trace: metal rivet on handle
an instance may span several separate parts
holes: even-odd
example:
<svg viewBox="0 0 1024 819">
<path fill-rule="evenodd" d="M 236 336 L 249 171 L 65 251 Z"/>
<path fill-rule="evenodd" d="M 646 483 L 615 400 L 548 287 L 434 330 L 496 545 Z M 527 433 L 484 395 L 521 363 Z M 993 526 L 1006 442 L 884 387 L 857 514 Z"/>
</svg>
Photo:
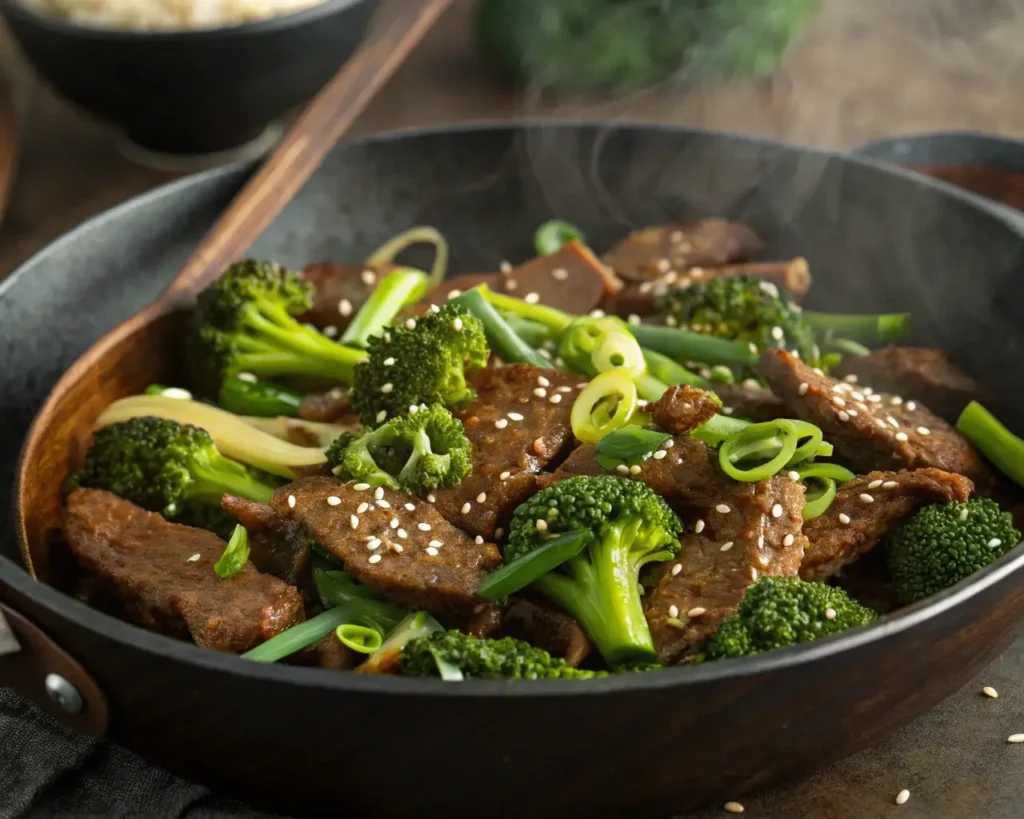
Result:
<svg viewBox="0 0 1024 819">
<path fill-rule="evenodd" d="M 45 686 L 48 696 L 65 712 L 72 715 L 81 713 L 84 705 L 81 695 L 75 687 L 67 680 L 58 674 L 50 673 L 45 677 Z"/>
</svg>

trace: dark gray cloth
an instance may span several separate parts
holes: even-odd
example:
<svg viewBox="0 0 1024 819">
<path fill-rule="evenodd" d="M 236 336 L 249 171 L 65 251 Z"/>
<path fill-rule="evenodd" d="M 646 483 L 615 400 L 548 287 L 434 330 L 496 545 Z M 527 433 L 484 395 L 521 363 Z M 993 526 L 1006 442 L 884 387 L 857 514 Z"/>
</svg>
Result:
<svg viewBox="0 0 1024 819">
<path fill-rule="evenodd" d="M 70 731 L 7 689 L 0 688 L 0 819 L 54 819 L 72 817 L 198 819 L 209 817 L 236 817 L 240 819 L 271 819 L 271 815 L 255 811 L 235 801 L 215 796 L 205 788 L 183 780 L 147 763 L 135 754 L 109 742 L 84 738 Z"/>
</svg>

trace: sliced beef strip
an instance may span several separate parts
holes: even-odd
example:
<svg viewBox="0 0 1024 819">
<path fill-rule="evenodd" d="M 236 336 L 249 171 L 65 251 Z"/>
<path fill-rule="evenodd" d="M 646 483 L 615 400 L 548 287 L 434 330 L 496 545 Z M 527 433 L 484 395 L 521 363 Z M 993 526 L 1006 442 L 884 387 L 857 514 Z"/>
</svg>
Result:
<svg viewBox="0 0 1024 819">
<path fill-rule="evenodd" d="M 735 418 L 745 419 L 758 423 L 765 422 L 787 417 L 789 413 L 785 402 L 769 390 L 751 383 L 742 383 L 738 384 L 712 384 L 712 391 L 716 393 L 723 403 L 722 412 Z"/>
<path fill-rule="evenodd" d="M 357 490 L 355 486 L 330 477 L 303 478 L 276 491 L 271 503 L 277 515 L 300 524 L 307 533 L 341 561 L 349 575 L 391 602 L 414 609 L 425 609 L 438 615 L 451 614 L 470 615 L 483 600 L 475 593 L 485 575 L 502 562 L 499 551 L 492 543 L 478 542 L 444 520 L 433 505 L 400 492 L 384 489 Z"/>
<path fill-rule="evenodd" d="M 685 435 L 717 414 L 719 407 L 708 392 L 689 386 L 676 386 L 670 388 L 655 402 L 647 404 L 647 410 L 655 424 L 675 435 Z"/>
<path fill-rule="evenodd" d="M 348 265 L 326 262 L 307 265 L 300 273 L 302 279 L 314 285 L 316 289 L 313 307 L 299 319 L 316 327 L 329 337 L 336 337 L 344 330 L 375 288 L 380 278 L 395 269 L 396 265 L 390 264 L 378 266 L 360 265 Z"/>
<path fill-rule="evenodd" d="M 580 666 L 591 653 L 592 645 L 586 634 L 575 619 L 565 612 L 542 599 L 533 599 L 525 597 L 510 598 L 502 614 L 502 634 L 528 642 L 547 651 L 554 656 L 561 657 L 574 667 Z"/>
<path fill-rule="evenodd" d="M 931 468 L 910 471 L 876 472 L 859 476 L 839 488 L 834 501 L 825 513 L 807 523 L 803 529 L 809 542 L 800 570 L 801 577 L 807 580 L 822 580 L 837 573 L 841 567 L 855 561 L 870 550 L 906 516 L 925 504 L 967 501 L 973 489 L 972 481 L 962 476 Z"/>
<path fill-rule="evenodd" d="M 803 486 L 782 475 L 752 484 L 731 483 L 729 492 L 722 495 L 714 506 L 686 516 L 689 530 L 682 538 L 680 553 L 673 562 L 657 566 L 655 584 L 645 597 L 645 611 L 659 657 L 664 663 L 675 663 L 691 655 L 716 631 L 725 617 L 735 611 L 749 586 L 761 576 L 794 576 L 798 572 L 807 542 L 802 532 L 802 513 L 805 498 Z"/>
<path fill-rule="evenodd" d="M 987 490 L 994 484 L 994 477 L 981 457 L 953 427 L 916 402 L 830 378 L 784 351 L 772 350 L 762 354 L 758 369 L 774 392 L 784 400 L 794 416 L 815 424 L 822 429 L 826 440 L 833 444 L 837 453 L 860 474 L 876 470 L 893 470 L 931 467 L 963 475 L 973 480 L 980 490 Z"/>
<path fill-rule="evenodd" d="M 300 405 L 298 412 L 299 418 L 306 421 L 321 423 L 349 423 L 358 424 L 358 418 L 352 409 L 348 391 L 341 388 L 335 388 L 322 393 L 313 393 L 306 395 Z"/>
<path fill-rule="evenodd" d="M 297 524 L 279 517 L 271 506 L 231 496 L 226 494 L 221 501 L 222 508 L 239 522 L 247 530 L 250 553 L 250 561 L 258 571 L 274 576 L 297 588 L 302 596 L 307 611 L 318 609 L 320 605 L 313 582 L 310 545 L 308 539 Z"/>
<path fill-rule="evenodd" d="M 496 290 L 522 299 L 536 293 L 538 303 L 576 315 L 585 315 L 596 309 L 606 295 L 614 292 L 621 286 L 617 280 L 587 247 L 572 240 L 552 254 L 535 258 L 500 275 Z"/>
<path fill-rule="evenodd" d="M 441 306 L 451 299 L 462 293 L 482 284 L 487 284 L 492 290 L 497 286 L 500 274 L 496 273 L 485 273 L 481 274 L 468 274 L 446 279 L 437 286 L 429 291 L 415 307 L 415 313 L 423 313 L 433 304 Z"/>
<path fill-rule="evenodd" d="M 248 563 L 238 575 L 228 579 L 218 578 L 213 568 L 225 549 L 226 543 L 208 531 L 172 523 L 108 492 L 82 488 L 72 491 L 67 500 L 64 528 L 67 543 L 83 569 L 101 579 L 109 592 L 118 598 L 128 619 L 150 630 L 194 641 L 199 647 L 241 654 L 304 619 L 303 603 L 297 591 L 282 580 L 259 572 Z"/>
<path fill-rule="evenodd" d="M 495 538 L 497 528 L 505 526 L 516 506 L 536 491 L 535 475 L 573 443 L 570 419 L 571 409 L 582 382 L 578 376 L 521 364 L 478 370 L 470 376 L 470 382 L 477 392 L 477 398 L 457 412 L 473 448 L 473 472 L 458 485 L 439 489 L 431 493 L 438 511 L 450 522 L 472 535 Z"/>
<path fill-rule="evenodd" d="M 838 378 L 869 386 L 874 390 L 918 401 L 951 423 L 955 423 L 964 407 L 973 399 L 986 403 L 992 398 L 989 391 L 959 368 L 950 355 L 941 349 L 888 346 L 864 356 L 846 356 L 835 371 Z"/>
<path fill-rule="evenodd" d="M 465 625 L 464 633 L 480 638 L 494 637 L 500 630 L 502 625 L 502 610 L 498 605 L 491 603 L 477 605 L 476 609 Z"/>
<path fill-rule="evenodd" d="M 752 230 L 741 224 L 720 219 L 706 219 L 698 221 L 649 227 L 634 232 L 614 246 L 604 255 L 603 260 L 623 280 L 649 280 L 658 278 L 671 270 L 682 272 L 698 266 L 710 267 L 727 265 L 744 260 L 763 249 L 764 244 Z"/>
</svg>

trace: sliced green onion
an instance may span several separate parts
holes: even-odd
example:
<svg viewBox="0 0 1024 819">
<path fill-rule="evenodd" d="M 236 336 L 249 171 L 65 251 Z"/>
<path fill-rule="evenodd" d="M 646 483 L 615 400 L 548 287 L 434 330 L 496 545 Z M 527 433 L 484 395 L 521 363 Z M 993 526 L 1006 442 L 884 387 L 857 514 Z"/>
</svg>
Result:
<svg viewBox="0 0 1024 819">
<path fill-rule="evenodd" d="M 802 316 L 803 320 L 818 333 L 828 337 L 840 337 L 867 345 L 877 344 L 881 345 L 898 342 L 909 334 L 911 327 L 911 313 L 871 315 L 821 313 L 814 311 L 803 311 Z"/>
<path fill-rule="evenodd" d="M 424 296 L 431 282 L 426 273 L 412 268 L 399 268 L 388 273 L 382 277 L 366 301 L 346 328 L 339 342 L 354 347 L 365 348 L 370 338 L 380 334 L 386 327 L 390 326 L 403 307 L 418 301 Z"/>
<path fill-rule="evenodd" d="M 593 539 L 592 533 L 584 529 L 576 529 L 559 535 L 542 546 L 503 566 L 488 575 L 480 584 L 478 594 L 487 600 L 500 600 L 528 586 L 536 580 L 579 554 Z"/>
<path fill-rule="evenodd" d="M 553 338 L 549 327 L 543 323 L 508 313 L 501 316 L 520 339 L 532 347 L 537 348 Z"/>
<path fill-rule="evenodd" d="M 578 395 L 573 405 L 570 418 L 574 435 L 582 442 L 595 444 L 612 431 L 626 425 L 637 408 L 638 402 L 637 388 L 629 373 L 623 370 L 610 370 L 597 376 Z"/>
<path fill-rule="evenodd" d="M 595 365 L 594 354 L 609 333 L 628 333 L 627 325 L 621 319 L 612 316 L 597 318 L 582 316 L 574 319 L 559 336 L 558 355 L 573 372 L 593 378 L 600 370 Z"/>
<path fill-rule="evenodd" d="M 804 443 L 798 445 L 786 466 L 791 466 L 821 455 L 821 447 L 823 443 L 823 434 L 820 428 L 808 422 L 792 419 L 787 420 L 794 427 L 797 441 L 807 439 Z"/>
<path fill-rule="evenodd" d="M 390 633 L 379 648 L 364 661 L 356 670 L 362 673 L 381 673 L 390 670 L 404 646 L 413 639 L 444 630 L 443 626 L 426 611 L 412 612 L 400 622 Z"/>
<path fill-rule="evenodd" d="M 450 302 L 461 305 L 482 322 L 489 347 L 506 363 L 525 363 L 541 368 L 549 368 L 551 364 L 532 347 L 519 337 L 498 311 L 487 299 L 484 286 L 479 286 L 461 294 Z"/>
<path fill-rule="evenodd" d="M 259 662 L 272 663 L 306 648 L 323 638 L 350 619 L 350 612 L 348 606 L 331 609 L 304 622 L 298 624 L 276 635 L 260 645 L 241 655 L 243 659 Z"/>
<path fill-rule="evenodd" d="M 758 354 L 747 342 L 728 340 L 717 337 L 674 328 L 640 323 L 628 325 L 631 332 L 643 347 L 680 361 L 694 361 L 709 365 L 725 365 L 745 367 L 752 367 L 758 359 Z"/>
<path fill-rule="evenodd" d="M 313 577 L 318 596 L 325 607 L 338 607 L 359 601 L 376 599 L 374 593 L 365 586 L 356 582 L 345 572 L 339 569 L 328 569 L 318 566 L 313 569 Z M 332 560 L 337 560 L 332 555 Z"/>
<path fill-rule="evenodd" d="M 380 648 L 383 642 L 383 638 L 378 630 L 368 627 L 349 623 L 339 626 L 335 631 L 337 639 L 350 649 L 359 653 L 371 654 Z"/>
<path fill-rule="evenodd" d="M 443 681 L 459 682 L 464 680 L 464 676 L 460 668 L 442 657 L 435 647 L 431 647 L 430 651 L 435 661 L 440 676 Z"/>
<path fill-rule="evenodd" d="M 734 372 L 729 367 L 722 365 L 716 365 L 710 368 L 710 380 L 715 383 L 728 384 L 734 384 L 736 380 Z"/>
<path fill-rule="evenodd" d="M 620 464 L 631 465 L 640 463 L 647 458 L 672 436 L 667 432 L 647 429 L 630 424 L 614 431 L 603 437 L 596 447 L 595 458 L 604 470 L 612 471 Z"/>
<path fill-rule="evenodd" d="M 844 467 L 837 464 L 825 463 L 818 463 L 795 468 L 795 470 L 802 479 L 813 478 L 827 478 L 835 481 L 838 483 L 844 483 L 848 482 L 856 477 L 855 473 Z"/>
<path fill-rule="evenodd" d="M 957 430 L 1004 474 L 1019 486 L 1024 487 L 1024 440 L 1014 434 L 980 403 L 972 401 L 963 410 L 956 424 Z"/>
<path fill-rule="evenodd" d="M 787 420 L 778 420 L 764 423 L 754 424 L 735 434 L 723 442 L 719 451 L 719 464 L 723 471 L 735 480 L 745 482 L 754 482 L 772 477 L 786 467 L 797 448 L 797 431 L 794 423 Z M 777 453 L 767 461 L 748 468 L 741 468 L 738 464 L 766 455 L 766 446 Z"/>
<path fill-rule="evenodd" d="M 366 264 L 370 266 L 378 266 L 391 263 L 403 251 L 414 244 L 425 243 L 435 245 L 435 258 L 429 278 L 429 287 L 437 286 L 444 280 L 447 269 L 449 251 L 448 244 L 443 235 L 435 228 L 428 226 L 417 226 L 401 233 L 387 241 L 368 257 Z"/>
<path fill-rule="evenodd" d="M 240 524 L 235 526 L 232 534 L 222 555 L 215 565 L 214 570 L 217 576 L 223 579 L 231 578 L 242 571 L 248 561 L 250 553 L 247 530 Z"/>
<path fill-rule="evenodd" d="M 523 300 L 493 291 L 484 283 L 472 289 L 480 292 L 492 306 L 503 313 L 509 313 L 541 323 L 548 327 L 555 334 L 561 334 L 567 329 L 576 317 L 555 308 L 536 303 L 530 303 Z"/>
<path fill-rule="evenodd" d="M 606 334 L 594 351 L 592 358 L 593 364 L 598 372 L 604 372 L 613 369 L 623 369 L 635 376 L 645 373 L 646 366 L 642 350 L 634 337 L 626 332 L 613 331 Z"/>
<path fill-rule="evenodd" d="M 649 349 L 641 348 L 648 373 L 669 386 L 686 385 L 705 389 L 709 384 L 702 378 L 667 356 Z"/>
<path fill-rule="evenodd" d="M 218 396 L 218 403 L 221 408 L 237 415 L 256 417 L 295 417 L 304 398 L 303 394 L 267 381 L 252 381 L 230 376 L 223 381 Z"/>
<path fill-rule="evenodd" d="M 585 244 L 585 238 L 582 232 L 575 226 L 567 221 L 552 219 L 539 226 L 535 233 L 535 249 L 540 256 L 550 255 L 558 251 L 567 243 L 571 241 L 577 241 Z"/>
<path fill-rule="evenodd" d="M 806 502 L 802 512 L 803 521 L 811 520 L 823 514 L 832 505 L 837 493 L 836 482 L 830 478 L 824 477 L 815 477 L 810 479 L 818 484 L 820 488 L 813 494 L 808 487 Z"/>
<path fill-rule="evenodd" d="M 871 350 L 867 347 L 854 340 L 842 338 L 835 338 L 824 342 L 830 353 L 837 353 L 841 355 L 864 356 L 869 355 Z"/>
</svg>

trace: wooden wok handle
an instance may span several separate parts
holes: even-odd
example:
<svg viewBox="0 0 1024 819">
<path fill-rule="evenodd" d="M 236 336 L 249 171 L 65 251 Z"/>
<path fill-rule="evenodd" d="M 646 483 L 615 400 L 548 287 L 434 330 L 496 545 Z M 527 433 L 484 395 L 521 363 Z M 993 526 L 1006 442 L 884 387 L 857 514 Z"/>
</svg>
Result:
<svg viewBox="0 0 1024 819">
<path fill-rule="evenodd" d="M 186 263 L 161 300 L 186 301 L 218 276 L 228 264 L 240 259 L 260 233 L 272 222 L 313 174 L 334 145 L 362 112 L 452 0 L 399 0 L 386 6 L 388 18 L 380 33 L 362 45 L 357 53 L 317 95 L 267 162 L 246 184 Z"/>
<path fill-rule="evenodd" d="M 103 737 L 109 724 L 109 711 L 105 697 L 92 676 L 62 649 L 43 631 L 22 615 L 0 603 L 0 686 L 8 687 L 75 731 Z"/>
</svg>

